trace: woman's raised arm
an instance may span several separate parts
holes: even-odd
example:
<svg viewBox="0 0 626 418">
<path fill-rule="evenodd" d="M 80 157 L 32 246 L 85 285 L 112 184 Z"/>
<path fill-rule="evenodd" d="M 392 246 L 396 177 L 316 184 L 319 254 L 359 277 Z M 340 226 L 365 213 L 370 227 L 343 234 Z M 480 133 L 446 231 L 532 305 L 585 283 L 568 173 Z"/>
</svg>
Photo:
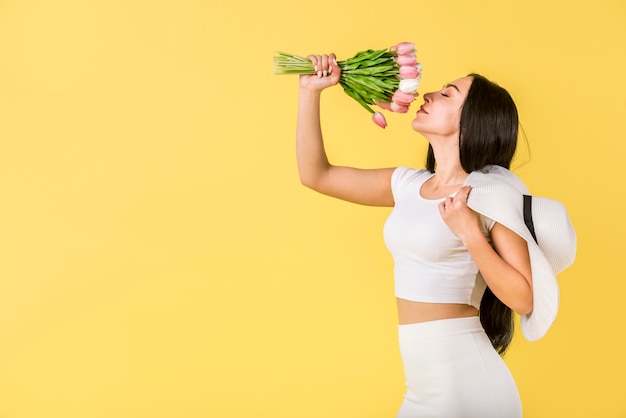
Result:
<svg viewBox="0 0 626 418">
<path fill-rule="evenodd" d="M 391 176 L 394 168 L 376 169 L 361 169 L 350 167 L 330 165 L 324 147 L 320 119 L 320 110 L 321 94 L 324 89 L 338 84 L 341 70 L 337 65 L 335 54 L 317 56 L 313 55 L 309 56 L 317 73 L 313 75 L 306 75 L 300 76 L 300 84 L 296 141 L 296 149 L 298 169 L 302 184 L 321 193 L 355 203 L 374 206 L 393 206 L 394 202 L 391 187 Z"/>
</svg>

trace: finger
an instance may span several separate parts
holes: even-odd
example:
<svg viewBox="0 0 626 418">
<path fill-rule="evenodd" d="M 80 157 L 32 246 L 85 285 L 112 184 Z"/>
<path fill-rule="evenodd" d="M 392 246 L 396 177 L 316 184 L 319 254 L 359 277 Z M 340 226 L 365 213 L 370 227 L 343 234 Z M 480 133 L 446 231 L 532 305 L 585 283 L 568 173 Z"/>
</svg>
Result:
<svg viewBox="0 0 626 418">
<path fill-rule="evenodd" d="M 329 59 L 328 55 L 325 54 L 321 56 L 321 66 L 318 70 L 318 76 L 320 71 L 322 72 L 322 76 L 327 76 L 328 74 L 329 63 Z"/>
<path fill-rule="evenodd" d="M 445 214 L 446 214 L 445 201 L 443 202 L 441 202 L 438 206 L 439 211 L 442 218 L 444 218 Z"/>
<path fill-rule="evenodd" d="M 312 55 L 308 55 L 307 57 L 312 63 L 314 69 L 314 73 L 317 73 L 318 69 L 318 56 L 311 54 Z"/>
<path fill-rule="evenodd" d="M 446 197 L 439 205 L 440 211 L 443 212 L 441 213 L 446 212 L 451 209 L 452 204 L 452 200 L 451 197 Z"/>
<path fill-rule="evenodd" d="M 324 64 L 323 63 L 323 55 L 317 55 L 316 57 L 317 61 L 317 65 L 315 66 L 315 70 L 318 77 L 322 77 L 323 73 Z"/>
<path fill-rule="evenodd" d="M 460 202 L 466 203 L 470 192 L 471 190 L 471 186 L 464 186 L 457 192 L 456 197 Z"/>
<path fill-rule="evenodd" d="M 337 63 L 336 55 L 332 52 L 329 56 L 330 63 L 329 74 L 340 74 L 340 69 Z"/>
</svg>

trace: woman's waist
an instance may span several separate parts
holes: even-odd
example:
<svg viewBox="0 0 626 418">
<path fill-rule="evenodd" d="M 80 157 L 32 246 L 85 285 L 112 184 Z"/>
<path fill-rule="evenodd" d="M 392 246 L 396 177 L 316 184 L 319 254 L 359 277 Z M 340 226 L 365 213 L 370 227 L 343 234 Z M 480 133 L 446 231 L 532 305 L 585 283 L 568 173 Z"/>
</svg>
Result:
<svg viewBox="0 0 626 418">
<path fill-rule="evenodd" d="M 399 325 L 425 322 L 448 319 L 474 317 L 478 315 L 478 310 L 471 305 L 458 303 L 444 303 L 418 302 L 400 298 L 396 298 L 397 304 Z"/>
</svg>

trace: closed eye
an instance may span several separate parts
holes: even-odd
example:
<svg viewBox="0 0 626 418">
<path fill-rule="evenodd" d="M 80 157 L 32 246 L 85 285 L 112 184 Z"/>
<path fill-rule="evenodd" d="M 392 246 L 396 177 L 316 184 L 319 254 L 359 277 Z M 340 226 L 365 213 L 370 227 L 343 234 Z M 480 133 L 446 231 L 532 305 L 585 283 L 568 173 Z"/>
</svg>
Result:
<svg viewBox="0 0 626 418">
<path fill-rule="evenodd" d="M 449 97 L 449 95 L 445 94 L 444 91 L 448 88 L 453 88 L 458 92 L 460 93 L 460 91 L 458 87 L 456 85 L 452 84 L 446 84 L 445 86 L 444 84 L 442 91 L 441 90 L 441 95 L 444 97 Z"/>
</svg>

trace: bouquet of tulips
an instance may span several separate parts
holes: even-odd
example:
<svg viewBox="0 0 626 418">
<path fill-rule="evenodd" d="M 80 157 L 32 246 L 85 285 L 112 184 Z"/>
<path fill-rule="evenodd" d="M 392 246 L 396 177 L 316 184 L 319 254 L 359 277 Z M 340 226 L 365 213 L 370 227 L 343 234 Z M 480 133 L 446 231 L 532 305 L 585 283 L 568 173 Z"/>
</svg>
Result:
<svg viewBox="0 0 626 418">
<path fill-rule="evenodd" d="M 361 51 L 352 57 L 336 63 L 341 69 L 340 84 L 346 93 L 372 114 L 372 120 L 379 126 L 385 129 L 387 125 L 384 115 L 380 112 L 372 110 L 371 105 L 375 104 L 382 109 L 398 113 L 406 113 L 410 105 L 415 98 L 421 76 L 422 65 L 417 62 L 414 43 L 402 42 L 388 49 Z M 314 69 L 311 61 L 307 58 L 292 54 L 278 51 L 279 55 L 274 57 L 274 74 L 314 74 Z"/>
</svg>

